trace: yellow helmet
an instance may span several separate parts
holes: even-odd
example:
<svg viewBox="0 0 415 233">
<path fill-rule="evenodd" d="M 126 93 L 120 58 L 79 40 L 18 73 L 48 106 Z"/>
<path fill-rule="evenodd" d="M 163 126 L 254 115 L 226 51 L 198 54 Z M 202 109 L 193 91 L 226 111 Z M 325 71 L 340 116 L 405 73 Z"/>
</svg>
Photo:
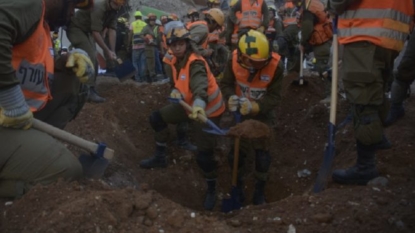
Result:
<svg viewBox="0 0 415 233">
<path fill-rule="evenodd" d="M 181 27 L 175 27 L 169 30 L 169 31 L 166 36 L 166 41 L 167 45 L 170 45 L 175 42 L 178 41 L 191 38 L 190 37 L 190 32 L 183 26 L 179 26 Z"/>
<path fill-rule="evenodd" d="M 136 17 L 142 17 L 142 15 L 141 11 L 136 11 L 134 15 Z"/>
<path fill-rule="evenodd" d="M 238 43 L 238 49 L 241 54 L 246 56 L 250 59 L 256 61 L 266 61 L 270 56 L 269 42 L 264 34 L 258 31 L 254 30 L 249 30 L 249 31 L 242 35 L 239 40 Z"/>
<path fill-rule="evenodd" d="M 208 9 L 207 16 L 210 16 L 219 26 L 223 26 L 225 21 L 225 16 L 223 12 L 219 9 L 217 8 L 213 8 L 209 10 Z"/>
<path fill-rule="evenodd" d="M 230 7 L 232 7 L 240 0 L 231 0 L 230 3 Z"/>
</svg>

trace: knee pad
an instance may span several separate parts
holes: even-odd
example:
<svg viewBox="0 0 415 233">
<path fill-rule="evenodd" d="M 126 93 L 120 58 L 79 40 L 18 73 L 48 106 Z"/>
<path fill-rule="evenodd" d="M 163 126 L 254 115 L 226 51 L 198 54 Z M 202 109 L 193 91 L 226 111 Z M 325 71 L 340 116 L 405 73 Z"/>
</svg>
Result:
<svg viewBox="0 0 415 233">
<path fill-rule="evenodd" d="M 372 145 L 381 142 L 383 133 L 383 126 L 379 114 L 378 106 L 360 105 L 353 105 L 354 121 L 354 126 L 355 136 L 358 141 L 365 145 Z"/>
<path fill-rule="evenodd" d="M 216 175 L 217 162 L 214 159 L 214 155 L 213 150 L 209 150 L 211 151 L 199 151 L 197 154 L 196 159 L 198 166 L 202 169 L 205 174 L 205 178 L 215 178 L 217 177 L 212 177 Z"/>
<path fill-rule="evenodd" d="M 166 127 L 167 129 L 167 124 L 163 121 L 162 117 L 159 111 L 158 110 L 153 112 L 152 113 L 149 118 L 149 121 L 152 128 L 157 132 L 164 130 Z"/>
<path fill-rule="evenodd" d="M 260 150 L 256 150 L 255 153 L 255 166 L 256 172 L 263 173 L 267 173 L 269 169 L 271 161 L 271 157 L 269 151 Z"/>
</svg>

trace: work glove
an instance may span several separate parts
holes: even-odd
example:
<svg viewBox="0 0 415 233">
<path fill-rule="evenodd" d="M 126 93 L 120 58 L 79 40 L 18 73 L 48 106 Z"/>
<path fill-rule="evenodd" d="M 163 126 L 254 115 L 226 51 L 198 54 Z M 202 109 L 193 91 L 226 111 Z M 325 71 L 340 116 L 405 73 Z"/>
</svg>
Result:
<svg viewBox="0 0 415 233">
<path fill-rule="evenodd" d="M 265 29 L 265 27 L 263 26 L 261 26 L 256 30 L 262 33 L 264 33 Z"/>
<path fill-rule="evenodd" d="M 66 63 L 66 67 L 68 68 L 72 68 L 75 74 L 78 78 L 81 83 L 86 83 L 89 79 L 94 77 L 95 73 L 94 65 L 88 56 L 86 52 L 80 49 L 75 49 L 70 52 Z"/>
<path fill-rule="evenodd" d="M 182 100 L 180 99 L 183 99 L 183 97 L 181 93 L 176 89 L 173 89 L 170 94 L 170 98 Z"/>
<path fill-rule="evenodd" d="M 243 115 L 248 115 L 248 114 L 252 115 L 256 115 L 259 111 L 259 107 L 258 103 L 254 101 L 250 101 L 250 100 L 244 97 L 243 97 L 239 99 L 240 109 L 240 113 Z"/>
<path fill-rule="evenodd" d="M 239 97 L 237 95 L 233 95 L 229 97 L 228 102 L 228 107 L 229 111 L 234 112 L 238 110 L 239 104 Z"/>
<path fill-rule="evenodd" d="M 33 115 L 28 105 L 26 104 L 24 96 L 21 89 L 19 85 L 16 85 L 10 88 L 0 90 L 0 126 L 18 129 L 29 129 L 32 125 Z"/>
<path fill-rule="evenodd" d="M 201 114 L 206 117 L 205 109 L 206 105 L 206 104 L 203 100 L 199 99 L 195 99 L 195 100 L 192 107 L 192 111 L 189 115 L 189 118 L 196 121 L 203 123 L 203 121 L 198 118 L 198 114 Z"/>
</svg>

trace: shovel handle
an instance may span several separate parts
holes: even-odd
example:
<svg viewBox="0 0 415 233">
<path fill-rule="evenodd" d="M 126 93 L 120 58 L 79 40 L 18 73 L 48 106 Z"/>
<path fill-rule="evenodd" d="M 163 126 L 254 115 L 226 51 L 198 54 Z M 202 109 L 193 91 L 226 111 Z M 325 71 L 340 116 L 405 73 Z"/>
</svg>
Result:
<svg viewBox="0 0 415 233">
<path fill-rule="evenodd" d="M 91 142 L 82 138 L 60 129 L 36 119 L 33 119 L 33 128 L 48 134 L 56 138 L 64 141 L 68 143 L 86 150 L 92 153 L 96 153 L 99 146 L 99 145 L 93 142 Z M 103 157 L 109 160 L 113 158 L 114 154 L 114 150 L 107 148 L 106 147 L 103 153 Z"/>
<path fill-rule="evenodd" d="M 237 176 L 238 172 L 239 156 L 239 155 L 240 137 L 236 137 L 234 143 L 234 161 L 233 165 L 232 180 L 232 186 L 235 187 L 237 186 Z"/>
</svg>

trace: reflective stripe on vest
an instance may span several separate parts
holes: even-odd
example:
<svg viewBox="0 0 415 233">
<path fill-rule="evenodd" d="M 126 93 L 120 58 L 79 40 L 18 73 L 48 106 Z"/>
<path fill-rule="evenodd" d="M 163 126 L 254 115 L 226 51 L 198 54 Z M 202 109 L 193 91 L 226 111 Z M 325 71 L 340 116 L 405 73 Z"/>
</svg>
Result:
<svg viewBox="0 0 415 233">
<path fill-rule="evenodd" d="M 339 40 L 340 44 L 346 44 L 361 41 L 368 41 L 381 47 L 398 51 L 402 50 L 403 45 L 410 30 L 410 25 L 414 12 L 413 0 L 388 1 L 362 0 L 351 5 L 343 14 L 339 15 L 338 30 Z"/>
<path fill-rule="evenodd" d="M 247 81 L 250 75 L 249 71 L 238 63 L 238 55 L 236 49 L 233 53 L 232 64 L 232 68 L 234 75 L 236 79 L 236 94 L 240 97 L 245 97 L 251 100 L 258 100 L 262 99 L 265 94 L 266 96 L 268 86 L 270 85 L 273 79 L 278 66 L 280 60 L 280 56 L 276 53 L 272 52 L 272 57 L 269 63 L 262 69 L 258 72 L 251 82 Z"/>
<path fill-rule="evenodd" d="M 13 46 L 12 51 L 12 65 L 16 72 L 16 76 L 20 82 L 21 87 L 26 101 L 29 106 L 31 111 L 34 112 L 41 110 L 46 104 L 48 100 L 52 99 L 50 94 L 49 83 L 53 79 L 54 65 L 52 42 L 50 36 L 50 30 L 48 24 L 44 22 L 45 5 L 43 2 L 43 9 L 42 16 L 36 29 L 29 38 L 24 41 L 23 43 Z"/>
<path fill-rule="evenodd" d="M 255 29 L 259 28 L 262 22 L 262 10 L 263 0 L 259 0 L 255 1 L 255 3 L 251 5 L 250 0 L 242 0 L 241 5 L 242 5 L 241 10 L 242 14 L 239 26 L 241 28 L 250 28 Z"/>
<path fill-rule="evenodd" d="M 295 17 L 288 17 L 286 18 L 285 18 L 283 22 L 284 26 L 284 28 L 290 25 L 297 25 L 297 18 Z"/>
<path fill-rule="evenodd" d="M 193 103 L 193 95 L 190 89 L 190 65 L 195 61 L 203 61 L 204 65 L 207 72 L 208 86 L 207 95 L 208 93 L 208 100 L 205 112 L 208 117 L 215 117 L 221 115 L 225 110 L 225 105 L 223 101 L 222 95 L 218 86 L 215 78 L 211 72 L 206 61 L 200 56 L 192 53 L 189 57 L 187 62 L 185 66 L 180 70 L 177 76 L 177 71 L 174 65 L 177 61 L 176 56 L 168 63 L 172 70 L 173 80 L 175 84 L 175 88 L 180 91 L 184 98 L 184 100 L 187 104 L 192 105 Z"/>
</svg>

